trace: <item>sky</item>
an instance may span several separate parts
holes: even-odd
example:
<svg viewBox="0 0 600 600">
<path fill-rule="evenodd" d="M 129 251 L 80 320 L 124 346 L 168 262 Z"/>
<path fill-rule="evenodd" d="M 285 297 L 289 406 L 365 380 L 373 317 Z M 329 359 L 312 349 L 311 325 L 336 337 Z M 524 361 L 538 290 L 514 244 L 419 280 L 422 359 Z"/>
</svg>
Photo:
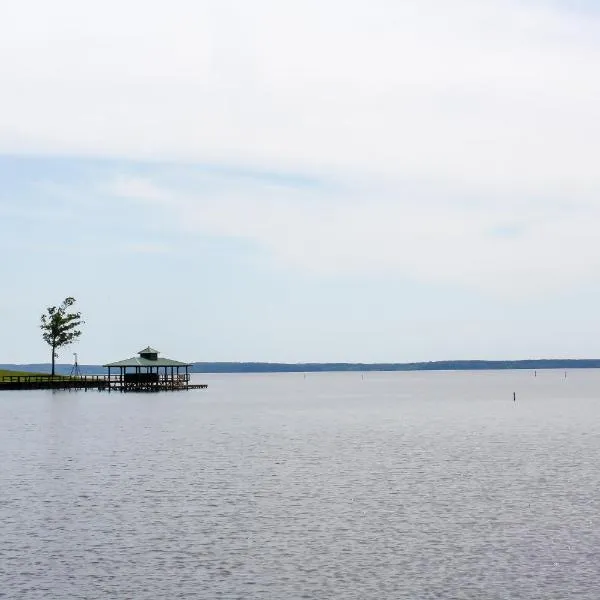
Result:
<svg viewBox="0 0 600 600">
<path fill-rule="evenodd" d="M 0 347 L 0 363 L 47 362 L 50 354 L 38 328 L 41 312 L 73 295 L 86 322 L 80 342 L 62 351 L 58 362 L 70 362 L 75 351 L 81 364 L 124 359 L 149 344 L 171 358 L 190 361 L 399 362 L 453 359 L 600 358 L 600 167 L 600 7 L 590 0 L 302 0 L 161 0 L 22 0 L 0 5 Z"/>
</svg>

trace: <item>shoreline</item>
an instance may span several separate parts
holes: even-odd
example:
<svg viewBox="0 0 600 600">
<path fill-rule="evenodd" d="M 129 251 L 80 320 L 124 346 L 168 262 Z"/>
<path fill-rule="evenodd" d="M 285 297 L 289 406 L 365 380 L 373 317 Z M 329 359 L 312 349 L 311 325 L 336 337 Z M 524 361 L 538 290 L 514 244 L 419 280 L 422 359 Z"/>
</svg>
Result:
<svg viewBox="0 0 600 600">
<path fill-rule="evenodd" d="M 281 363 L 259 362 L 200 362 L 192 363 L 191 374 L 252 373 L 307 373 L 330 372 L 361 372 L 444 371 L 514 370 L 585 369 L 600 369 L 600 359 L 524 359 L 503 361 L 473 360 L 439 361 L 404 363 Z M 47 374 L 51 365 L 43 363 L 35 364 L 0 364 L 0 370 L 15 371 L 26 374 Z M 99 365 L 78 365 L 82 375 L 95 375 L 104 374 L 105 370 Z M 56 375 L 69 375 L 74 367 L 70 364 L 56 364 Z"/>
</svg>

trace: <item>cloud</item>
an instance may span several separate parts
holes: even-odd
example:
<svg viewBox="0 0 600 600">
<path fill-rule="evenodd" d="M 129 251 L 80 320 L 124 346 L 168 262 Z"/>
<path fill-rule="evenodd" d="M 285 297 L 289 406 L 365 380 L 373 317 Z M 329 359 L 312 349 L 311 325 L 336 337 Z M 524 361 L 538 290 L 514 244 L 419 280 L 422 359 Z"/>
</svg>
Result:
<svg viewBox="0 0 600 600">
<path fill-rule="evenodd" d="M 600 138 L 599 78 L 596 74 L 600 50 L 599 19 L 563 9 L 559 3 L 461 0 L 450 3 L 434 0 L 412 3 L 387 0 L 308 0 L 303 3 L 177 0 L 168 4 L 130 0 L 82 4 L 69 0 L 59 0 L 51 6 L 38 0 L 26 0 L 12 7 L 0 25 L 0 53 L 11 58 L 0 62 L 4 92 L 0 128 L 2 151 L 58 152 L 280 166 L 303 169 L 354 170 L 372 174 L 405 175 L 436 181 L 451 181 L 477 189 L 546 190 L 557 187 L 580 190 L 599 185 L 594 161 Z"/>
<path fill-rule="evenodd" d="M 191 235 L 241 240 L 258 250 L 261 261 L 266 255 L 275 268 L 296 270 L 305 274 L 329 277 L 348 276 L 406 278 L 427 283 L 446 284 L 517 298 L 537 296 L 597 277 L 600 258 L 597 253 L 595 224 L 600 216 L 600 206 L 593 202 L 574 207 L 544 198 L 518 200 L 499 194 L 482 200 L 463 196 L 448 197 L 448 189 L 411 182 L 389 180 L 385 183 L 350 178 L 344 183 L 323 181 L 308 187 L 282 183 L 281 176 L 251 179 L 245 174 L 238 180 L 233 173 L 224 174 L 190 172 L 186 178 L 178 169 L 177 186 L 169 186 L 169 167 L 138 188 L 149 190 L 148 208 L 156 208 L 154 197 L 169 198 L 169 204 L 160 206 L 160 222 L 166 227 Z"/>
<path fill-rule="evenodd" d="M 135 0 L 92 2 L 23 0 L 7 9 L 0 23 L 0 78 L 3 86 L 3 110 L 0 114 L 0 152 L 115 157 L 122 160 L 121 174 L 98 183 L 95 192 L 121 203 L 148 204 L 154 217 L 146 222 L 194 234 L 245 240 L 265 251 L 279 265 L 320 273 L 380 273 L 469 286 L 499 292 L 532 293 L 595 277 L 599 262 L 593 225 L 600 215 L 600 173 L 595 162 L 600 150 L 600 75 L 600 18 L 593 8 L 575 11 L 564 1 L 475 0 L 404 2 L 388 0 L 312 0 L 287 4 L 272 0 L 174 0 L 168 4 Z M 138 160 L 156 161 L 141 174 L 134 166 Z M 192 164 L 214 165 L 199 173 Z"/>
<path fill-rule="evenodd" d="M 164 244 L 146 243 L 138 243 L 132 242 L 123 245 L 121 249 L 126 252 L 132 252 L 138 254 L 147 254 L 152 255 L 163 254 L 167 254 L 170 252 L 170 248 Z"/>
<path fill-rule="evenodd" d="M 131 200 L 137 200 L 146 203 L 159 204 L 168 203 L 170 196 L 166 191 L 162 190 L 150 181 L 149 179 L 137 176 L 119 176 L 106 187 L 106 190 L 109 194 Z"/>
</svg>

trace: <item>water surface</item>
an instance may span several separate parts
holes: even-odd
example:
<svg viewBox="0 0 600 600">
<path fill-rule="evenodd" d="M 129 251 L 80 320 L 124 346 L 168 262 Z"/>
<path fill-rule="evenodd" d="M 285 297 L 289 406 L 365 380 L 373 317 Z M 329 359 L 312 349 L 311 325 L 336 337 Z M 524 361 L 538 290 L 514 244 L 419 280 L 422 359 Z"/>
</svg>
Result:
<svg viewBox="0 0 600 600">
<path fill-rule="evenodd" d="M 209 384 L 208 390 L 142 395 L 88 392 L 3 392 L 0 396 L 0 597 L 15 599 L 159 599 L 196 598 L 259 599 L 334 598 L 597 599 L 600 586 L 600 372 L 529 371 L 236 375 L 203 375 L 196 378 Z"/>
</svg>

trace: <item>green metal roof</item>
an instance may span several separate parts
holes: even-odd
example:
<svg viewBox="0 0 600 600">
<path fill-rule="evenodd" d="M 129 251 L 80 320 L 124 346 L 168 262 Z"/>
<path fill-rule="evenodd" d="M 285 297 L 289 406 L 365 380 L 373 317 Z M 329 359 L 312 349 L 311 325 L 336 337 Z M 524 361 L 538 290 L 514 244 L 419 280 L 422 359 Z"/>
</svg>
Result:
<svg viewBox="0 0 600 600">
<path fill-rule="evenodd" d="M 192 366 L 188 363 L 186 363 L 167 358 L 158 358 L 158 351 L 149 346 L 139 352 L 139 356 L 126 359 L 103 365 L 103 367 L 181 367 Z M 156 355 L 157 359 L 147 358 L 141 355 Z"/>
<path fill-rule="evenodd" d="M 180 367 L 191 366 L 191 364 L 167 358 L 159 358 L 155 360 L 146 359 L 141 357 L 132 357 L 130 358 L 102 365 L 105 367 L 169 367 Z"/>
<path fill-rule="evenodd" d="M 138 354 L 159 354 L 159 352 L 155 349 L 154 349 L 149 346 L 146 347 L 146 348 L 138 352 Z"/>
</svg>

